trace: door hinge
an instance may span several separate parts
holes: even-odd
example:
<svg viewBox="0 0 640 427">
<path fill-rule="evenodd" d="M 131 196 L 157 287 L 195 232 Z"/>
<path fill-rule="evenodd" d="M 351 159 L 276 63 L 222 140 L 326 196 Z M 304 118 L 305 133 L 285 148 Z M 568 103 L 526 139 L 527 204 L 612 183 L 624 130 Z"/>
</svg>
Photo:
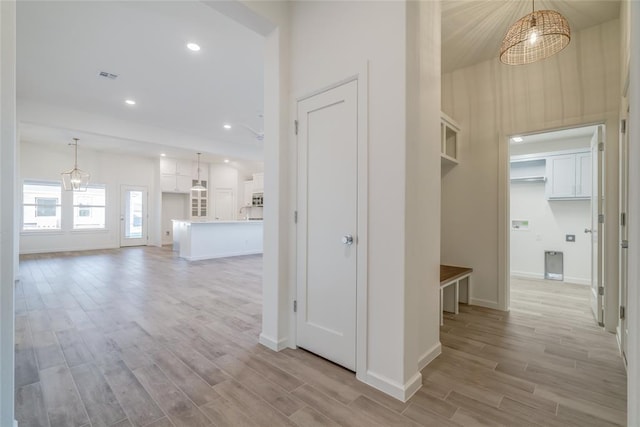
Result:
<svg viewBox="0 0 640 427">
<path fill-rule="evenodd" d="M 626 119 L 621 119 L 620 128 L 621 133 L 626 133 Z"/>
<path fill-rule="evenodd" d="M 628 249 L 628 240 L 622 240 L 620 245 L 622 249 Z"/>
<path fill-rule="evenodd" d="M 294 123 L 295 135 L 298 135 L 298 128 L 299 124 L 298 120 L 294 120 Z"/>
<path fill-rule="evenodd" d="M 621 319 L 625 319 L 625 308 L 624 306 L 620 306 L 619 309 L 619 318 Z"/>
<path fill-rule="evenodd" d="M 294 223 L 296 223 L 297 225 L 298 219 L 298 211 L 296 211 L 298 210 L 294 211 Z"/>
<path fill-rule="evenodd" d="M 293 309 L 294 313 L 297 312 L 297 300 L 294 300 L 293 303 Z"/>
<path fill-rule="evenodd" d="M 604 222 L 604 214 L 599 214 L 598 217 L 598 222 L 603 224 Z"/>
<path fill-rule="evenodd" d="M 604 151 L 604 142 L 600 142 L 598 145 L 598 150 L 600 151 Z"/>
<path fill-rule="evenodd" d="M 598 288 L 598 295 L 603 296 L 604 296 L 604 288 L 605 287 L 601 286 L 599 287 Z"/>
<path fill-rule="evenodd" d="M 620 215 L 620 225 L 622 226 L 626 226 L 626 213 L 624 212 L 623 211 Z"/>
</svg>

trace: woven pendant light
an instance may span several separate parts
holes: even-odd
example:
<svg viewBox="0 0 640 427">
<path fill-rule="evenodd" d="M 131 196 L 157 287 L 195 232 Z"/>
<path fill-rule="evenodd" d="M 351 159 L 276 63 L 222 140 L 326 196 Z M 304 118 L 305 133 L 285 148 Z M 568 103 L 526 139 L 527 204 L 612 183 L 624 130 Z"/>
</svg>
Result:
<svg viewBox="0 0 640 427">
<path fill-rule="evenodd" d="M 509 65 L 520 65 L 532 63 L 549 57 L 565 48 L 569 43 L 571 38 L 570 29 L 567 19 L 561 13 L 551 10 L 543 10 L 535 11 L 535 4 L 533 4 L 533 11 L 516 22 L 510 27 L 502 43 L 500 51 L 500 61 Z"/>
</svg>

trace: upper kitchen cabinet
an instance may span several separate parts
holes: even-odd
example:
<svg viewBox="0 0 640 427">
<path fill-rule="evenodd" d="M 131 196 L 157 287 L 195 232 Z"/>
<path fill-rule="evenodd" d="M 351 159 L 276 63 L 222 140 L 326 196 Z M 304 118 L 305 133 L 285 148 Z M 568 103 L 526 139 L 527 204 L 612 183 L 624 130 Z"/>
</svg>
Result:
<svg viewBox="0 0 640 427">
<path fill-rule="evenodd" d="M 246 180 L 248 181 L 244 181 L 244 201 L 243 206 L 249 207 L 252 206 L 253 185 L 253 181 L 251 180 Z"/>
<path fill-rule="evenodd" d="M 460 131 L 459 125 L 450 117 L 444 113 L 441 112 L 441 160 L 442 164 L 452 164 L 454 165 L 458 163 L 458 135 Z"/>
<path fill-rule="evenodd" d="M 547 199 L 552 200 L 590 199 L 591 195 L 591 154 L 588 152 L 578 152 L 548 156 L 546 160 L 546 171 L 547 181 L 545 189 Z"/>
<path fill-rule="evenodd" d="M 198 179 L 196 162 L 185 160 L 166 158 L 160 158 L 160 179 L 162 192 L 183 193 L 189 193 L 192 185 L 192 179 Z M 200 177 L 204 180 L 208 179 L 208 166 L 200 164 Z"/>
<path fill-rule="evenodd" d="M 264 173 L 254 173 L 253 176 L 253 186 L 252 193 L 263 193 L 264 191 Z"/>
</svg>

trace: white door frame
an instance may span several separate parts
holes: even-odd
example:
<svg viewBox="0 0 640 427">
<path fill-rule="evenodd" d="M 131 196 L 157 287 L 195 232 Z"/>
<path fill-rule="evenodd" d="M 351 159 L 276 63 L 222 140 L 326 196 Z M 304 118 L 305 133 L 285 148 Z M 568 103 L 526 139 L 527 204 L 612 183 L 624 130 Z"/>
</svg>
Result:
<svg viewBox="0 0 640 427">
<path fill-rule="evenodd" d="M 368 64 L 364 64 L 358 72 L 343 80 L 327 85 L 294 98 L 292 102 L 292 112 L 296 114 L 298 102 L 355 80 L 358 85 L 357 95 L 358 123 L 357 152 L 357 235 L 358 243 L 356 247 L 357 252 L 356 279 L 356 377 L 363 382 L 367 382 L 367 365 L 368 327 L 367 322 L 368 280 L 367 276 L 368 264 L 368 126 Z M 292 347 L 296 347 L 297 328 L 296 323 L 296 314 L 291 309 L 290 314 L 291 333 L 290 338 Z M 292 285 L 290 306 L 293 307 L 293 302 L 297 297 L 297 270 Z M 298 159 L 298 143 L 294 157 Z M 296 196 L 296 209 L 299 201 Z M 298 254 L 297 248 L 295 252 L 297 260 Z M 296 195 L 299 191 L 296 187 Z"/>
<path fill-rule="evenodd" d="M 499 168 L 498 175 L 499 179 L 498 186 L 498 310 L 509 311 L 510 307 L 510 290 L 511 286 L 510 269 L 510 235 L 511 231 L 510 222 L 510 139 L 514 136 L 525 136 L 552 132 L 583 127 L 596 126 L 602 125 L 606 136 L 606 120 L 596 122 L 582 123 L 568 126 L 521 132 L 515 132 L 508 135 L 501 134 L 499 137 Z M 606 242 L 603 240 L 603 253 L 606 249 Z"/>
<path fill-rule="evenodd" d="M 119 197 L 120 199 L 119 244 L 120 247 L 135 246 L 144 246 L 148 245 L 148 238 L 149 236 L 148 231 L 149 225 L 148 227 L 149 216 L 148 212 L 149 208 L 149 192 L 147 186 L 132 185 L 122 184 L 120 187 L 120 193 Z M 141 238 L 143 242 L 141 245 L 129 245 L 127 244 L 123 245 L 124 241 L 124 208 L 125 210 L 124 201 L 124 195 L 126 190 L 139 191 L 144 192 L 146 198 L 143 202 L 143 214 L 142 212 L 143 222 L 142 231 L 143 235 Z"/>
</svg>

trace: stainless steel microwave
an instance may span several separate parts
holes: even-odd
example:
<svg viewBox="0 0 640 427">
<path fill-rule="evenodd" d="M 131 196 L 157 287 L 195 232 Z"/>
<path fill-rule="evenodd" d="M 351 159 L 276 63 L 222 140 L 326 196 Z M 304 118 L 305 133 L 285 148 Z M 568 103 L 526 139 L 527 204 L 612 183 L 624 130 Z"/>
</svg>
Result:
<svg viewBox="0 0 640 427">
<path fill-rule="evenodd" d="M 252 198 L 252 206 L 256 207 L 260 207 L 263 206 L 263 193 L 253 193 Z"/>
</svg>

